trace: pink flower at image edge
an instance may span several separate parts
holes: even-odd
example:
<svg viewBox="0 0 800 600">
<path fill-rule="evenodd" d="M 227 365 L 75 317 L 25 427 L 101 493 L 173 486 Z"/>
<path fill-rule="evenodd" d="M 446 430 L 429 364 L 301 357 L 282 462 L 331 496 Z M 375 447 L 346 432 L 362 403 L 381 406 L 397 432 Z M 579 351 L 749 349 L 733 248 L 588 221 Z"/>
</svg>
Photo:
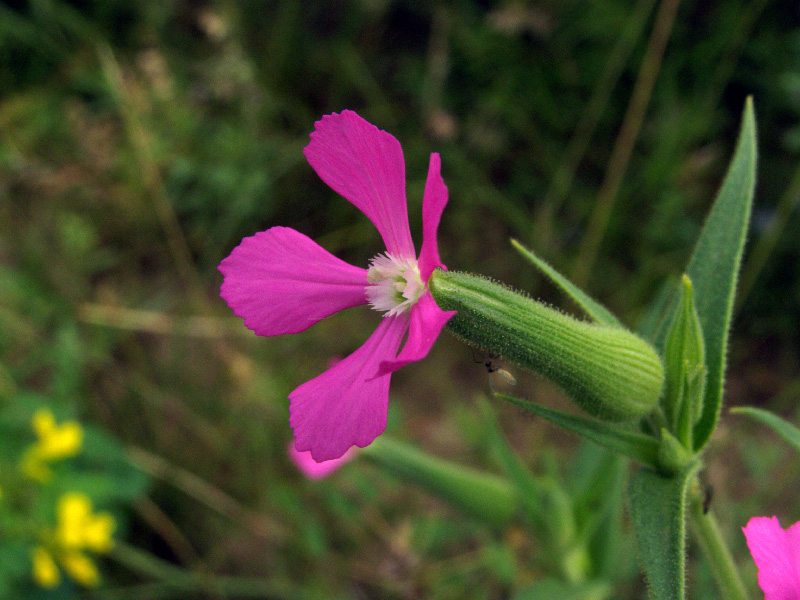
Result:
<svg viewBox="0 0 800 600">
<path fill-rule="evenodd" d="M 405 184 L 405 162 L 398 140 L 350 111 L 328 115 L 318 121 L 303 154 L 323 181 L 363 212 L 378 229 L 387 251 L 373 258 L 368 269 L 353 266 L 338 259 L 304 235 L 290 228 L 274 227 L 244 239 L 218 267 L 223 276 L 221 294 L 236 315 L 256 334 L 268 336 L 302 332 L 323 318 L 350 307 L 366 304 L 386 314 L 380 324 L 360 348 L 315 378 L 299 386 L 290 395 L 290 419 L 298 452 L 307 452 L 318 463 L 339 458 L 352 446 L 366 447 L 385 430 L 391 373 L 404 365 L 425 358 L 446 322 L 456 313 L 441 311 L 426 286 L 434 268 L 446 268 L 440 261 L 436 236 L 441 215 L 449 197 L 440 173 L 440 157 L 435 153 L 431 155 L 422 208 L 423 240 L 418 260 L 409 229 Z M 407 340 L 400 351 L 402 340 L 408 332 Z"/>
<path fill-rule="evenodd" d="M 796 523 L 785 530 L 781 528 L 778 518 L 774 517 L 752 517 L 743 529 L 751 553 L 758 570 L 758 583 L 765 595 L 765 600 L 800 600 L 800 522 Z"/>
</svg>

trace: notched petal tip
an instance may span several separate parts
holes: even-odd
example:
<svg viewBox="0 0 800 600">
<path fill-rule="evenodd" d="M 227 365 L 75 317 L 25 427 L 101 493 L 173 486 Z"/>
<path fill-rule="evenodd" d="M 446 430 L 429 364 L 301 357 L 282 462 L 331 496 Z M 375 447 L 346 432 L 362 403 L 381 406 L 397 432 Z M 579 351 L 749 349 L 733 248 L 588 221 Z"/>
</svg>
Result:
<svg viewBox="0 0 800 600">
<path fill-rule="evenodd" d="M 324 182 L 363 212 L 378 229 L 390 253 L 397 256 L 414 257 L 415 253 L 409 227 L 405 190 L 405 167 L 402 149 L 396 138 L 368 122 L 352 111 L 346 110 L 325 116 L 315 123 L 315 130 L 311 133 L 310 142 L 303 151 L 308 162 Z"/>
<path fill-rule="evenodd" d="M 290 394 L 290 422 L 295 434 L 297 451 L 309 451 L 316 463 L 339 458 L 352 446 L 365 447 L 384 431 L 386 424 L 390 379 L 390 375 L 371 379 L 381 362 L 395 356 L 407 326 L 405 319 L 388 317 L 383 319 L 368 340 L 352 354 L 339 362 L 317 377 L 301 385 Z"/>
</svg>

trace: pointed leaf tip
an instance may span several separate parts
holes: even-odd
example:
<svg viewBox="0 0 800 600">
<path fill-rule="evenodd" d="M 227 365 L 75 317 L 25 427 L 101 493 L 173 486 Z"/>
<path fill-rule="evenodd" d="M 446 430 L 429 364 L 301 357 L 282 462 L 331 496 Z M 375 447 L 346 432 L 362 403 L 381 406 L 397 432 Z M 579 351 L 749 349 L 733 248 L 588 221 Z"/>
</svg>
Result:
<svg viewBox="0 0 800 600">
<path fill-rule="evenodd" d="M 716 427 L 721 410 L 728 333 L 733 311 L 733 302 L 754 196 L 757 152 L 755 111 L 751 97 L 745 103 L 738 141 L 726 175 L 711 209 L 686 270 L 687 275 L 691 279 L 697 311 L 705 342 L 707 375 L 702 412 L 692 434 L 694 450 L 699 450 L 704 447 Z M 678 308 L 679 296 L 673 292 L 670 308 L 666 312 L 667 318 L 660 319 L 650 336 L 660 349 L 664 349 L 668 329 Z"/>
<path fill-rule="evenodd" d="M 687 270 L 694 287 L 696 305 L 705 340 L 707 375 L 702 414 L 694 429 L 694 449 L 699 450 L 705 445 L 716 427 L 721 410 L 728 335 L 733 312 L 734 296 L 753 204 L 756 176 L 757 147 L 755 114 L 752 98 L 747 98 L 736 149 L 727 173 L 707 220 Z"/>
</svg>

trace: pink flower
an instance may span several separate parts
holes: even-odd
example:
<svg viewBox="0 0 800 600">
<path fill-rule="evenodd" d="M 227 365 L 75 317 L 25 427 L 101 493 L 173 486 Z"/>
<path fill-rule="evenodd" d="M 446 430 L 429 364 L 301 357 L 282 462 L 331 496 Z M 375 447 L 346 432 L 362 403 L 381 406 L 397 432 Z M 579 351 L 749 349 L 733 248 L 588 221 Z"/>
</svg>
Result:
<svg viewBox="0 0 800 600">
<path fill-rule="evenodd" d="M 758 582 L 765 595 L 765 600 L 800 600 L 800 522 L 794 524 L 786 530 L 782 529 L 777 517 L 753 517 L 743 529 L 749 549 L 758 568 Z"/>
<path fill-rule="evenodd" d="M 423 242 L 417 259 L 409 228 L 405 190 L 405 167 L 401 146 L 394 137 L 372 125 L 350 110 L 325 116 L 316 123 L 304 156 L 323 181 L 362 211 L 378 229 L 388 250 L 372 259 L 368 269 L 354 267 L 338 259 L 304 235 L 290 228 L 276 227 L 244 239 L 218 267 L 224 277 L 220 295 L 255 334 L 268 336 L 301 332 L 322 319 L 344 309 L 364 304 L 385 313 L 382 322 L 360 348 L 315 378 L 299 386 L 290 395 L 290 419 L 299 452 L 309 451 L 316 463 L 339 458 L 352 446 L 366 447 L 385 429 L 391 373 L 408 363 L 424 358 L 453 312 L 441 311 L 428 290 L 427 283 L 435 267 L 445 268 L 439 257 L 436 232 L 449 195 L 440 174 L 440 156 L 432 153 L 423 199 Z M 400 345 L 407 331 L 409 336 L 399 354 Z"/>
<path fill-rule="evenodd" d="M 309 452 L 298 452 L 295 447 L 295 443 L 290 443 L 288 450 L 289 457 L 298 469 L 308 478 L 314 480 L 322 479 L 327 477 L 347 463 L 355 457 L 356 453 L 355 449 L 351 447 L 339 458 L 321 462 L 315 461 Z"/>
</svg>

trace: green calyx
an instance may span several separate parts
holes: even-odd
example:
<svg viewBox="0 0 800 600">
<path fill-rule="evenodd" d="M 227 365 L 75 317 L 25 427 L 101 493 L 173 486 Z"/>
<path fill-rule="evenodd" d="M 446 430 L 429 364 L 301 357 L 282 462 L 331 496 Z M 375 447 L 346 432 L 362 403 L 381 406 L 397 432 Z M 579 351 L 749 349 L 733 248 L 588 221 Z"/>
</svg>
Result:
<svg viewBox="0 0 800 600">
<path fill-rule="evenodd" d="M 639 418 L 649 413 L 659 400 L 664 380 L 664 370 L 658 355 L 648 343 L 624 328 L 580 321 L 488 279 L 464 273 L 443 271 L 436 269 L 427 284 L 441 310 L 456 310 L 457 314 L 447 324 L 448 329 L 469 343 L 498 354 L 523 367 L 542 374 L 557 383 L 589 414 L 607 421 L 626 421 Z"/>
</svg>

